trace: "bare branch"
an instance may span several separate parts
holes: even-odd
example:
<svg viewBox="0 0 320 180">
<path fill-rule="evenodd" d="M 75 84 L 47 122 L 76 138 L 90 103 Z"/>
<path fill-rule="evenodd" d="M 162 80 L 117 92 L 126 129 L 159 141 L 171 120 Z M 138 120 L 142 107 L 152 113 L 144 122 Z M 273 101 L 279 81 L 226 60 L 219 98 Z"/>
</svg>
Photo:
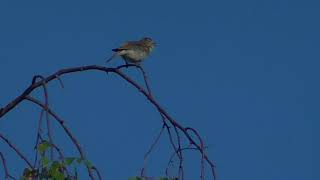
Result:
<svg viewBox="0 0 320 180">
<path fill-rule="evenodd" d="M 168 121 L 170 121 L 171 124 L 181 130 L 186 137 L 190 142 L 192 144 L 203 154 L 203 157 L 206 161 L 211 167 L 212 171 L 212 174 L 215 180 L 217 179 L 215 171 L 215 166 L 205 153 L 201 146 L 197 143 L 195 141 L 183 126 L 181 125 L 170 116 L 155 100 L 152 96 L 148 95 L 149 94 L 134 81 L 126 75 L 120 71 L 116 69 L 116 73 L 135 87 L 154 105 L 159 112 L 165 116 Z"/>
<path fill-rule="evenodd" d="M 45 106 L 48 107 L 49 107 L 49 98 L 47 86 L 45 80 L 45 78 L 44 77 L 40 75 L 37 75 L 33 77 L 32 84 L 36 83 L 37 81 L 37 79 L 41 79 L 42 85 L 44 92 L 44 96 Z M 52 132 L 50 122 L 49 115 L 47 111 L 47 108 L 43 109 L 46 111 L 46 121 L 47 125 L 48 137 L 50 143 L 53 144 Z M 51 160 L 52 160 L 54 155 L 53 153 L 53 149 L 54 148 L 50 147 L 51 152 L 50 153 Z"/>
<path fill-rule="evenodd" d="M 87 159 L 84 152 L 81 147 L 78 141 L 71 132 L 66 126 L 63 120 L 55 113 L 49 108 L 36 99 L 29 96 L 28 96 L 24 98 L 38 105 L 42 108 L 44 109 L 47 108 L 47 111 L 62 127 L 73 143 L 76 147 L 80 155 L 81 159 L 85 160 Z M 94 180 L 95 179 L 91 168 L 86 165 L 90 178 Z"/>
<path fill-rule="evenodd" d="M 15 178 L 9 174 L 9 172 L 7 166 L 6 161 L 3 154 L 1 153 L 3 152 L 0 152 L 0 156 L 4 169 L 5 176 L 5 180 L 10 180 L 8 179 L 16 180 L 16 178 Z"/>
<path fill-rule="evenodd" d="M 142 169 L 141 170 L 140 176 L 143 177 L 145 176 L 144 172 L 146 168 L 147 159 L 150 153 L 151 153 L 155 146 L 158 142 L 163 132 L 165 126 L 163 125 L 158 135 L 152 144 L 147 152 L 144 156 L 144 165 Z"/>
<path fill-rule="evenodd" d="M 51 75 L 45 78 L 40 81 L 32 83 L 22 94 L 9 103 L 4 107 L 0 109 L 0 118 L 9 112 L 24 100 L 26 99 L 40 106 L 44 109 L 48 111 L 49 114 L 57 120 L 66 132 L 76 146 L 80 154 L 80 155 L 84 157 L 84 155 L 79 144 L 70 132 L 64 125 L 64 121 L 60 118 L 48 108 L 47 103 L 43 104 L 39 101 L 29 96 L 32 91 L 45 84 L 53 80 L 57 79 L 61 81 L 60 78 L 63 75 L 69 74 L 77 72 L 88 71 L 100 71 L 106 73 L 115 73 L 134 87 L 147 98 L 147 99 L 158 111 L 163 119 L 166 128 L 169 135 L 170 141 L 177 155 L 180 160 L 179 176 L 183 176 L 183 170 L 182 163 L 183 159 L 181 151 L 181 138 L 179 132 L 198 150 L 201 154 L 201 169 L 204 170 L 204 160 L 210 165 L 212 171 L 213 179 L 217 180 L 216 179 L 215 166 L 213 162 L 209 159 L 205 152 L 203 142 L 198 133 L 193 129 L 183 127 L 183 126 L 170 116 L 168 112 L 159 105 L 152 95 L 150 88 L 147 81 L 147 77 L 145 73 L 141 67 L 134 65 L 124 65 L 113 68 L 106 67 L 94 65 L 88 66 L 84 66 L 72 68 L 62 69 Z M 131 67 L 133 66 L 139 68 L 143 74 L 147 89 L 147 91 L 135 81 L 122 72 L 121 69 Z M 169 124 L 173 126 L 176 134 L 178 143 L 178 147 L 176 147 L 175 143 L 172 137 L 170 129 Z M 189 132 L 189 131 L 193 132 L 197 137 L 200 142 L 197 142 L 194 138 Z M 93 177 L 90 170 L 88 169 L 90 177 L 93 179 Z M 203 173 L 201 170 L 201 178 L 204 178 Z"/>
<path fill-rule="evenodd" d="M 0 138 L 4 140 L 9 146 L 11 148 L 15 151 L 20 158 L 24 160 L 29 167 L 32 168 L 32 165 L 28 159 L 21 153 L 19 149 L 4 136 L 0 133 Z"/>
</svg>

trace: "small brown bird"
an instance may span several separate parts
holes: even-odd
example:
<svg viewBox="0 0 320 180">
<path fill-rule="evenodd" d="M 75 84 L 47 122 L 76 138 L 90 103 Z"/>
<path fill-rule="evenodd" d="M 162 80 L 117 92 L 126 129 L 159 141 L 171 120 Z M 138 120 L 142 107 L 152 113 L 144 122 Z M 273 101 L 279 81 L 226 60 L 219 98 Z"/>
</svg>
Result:
<svg viewBox="0 0 320 180">
<path fill-rule="evenodd" d="M 156 44 L 152 39 L 148 37 L 145 37 L 138 41 L 130 41 L 126 42 L 121 46 L 118 48 L 113 49 L 111 50 L 115 52 L 107 61 L 107 63 L 114 59 L 115 57 L 120 56 L 123 58 L 126 63 L 127 64 L 131 63 L 135 64 L 139 64 L 151 53 L 154 48 Z"/>
</svg>

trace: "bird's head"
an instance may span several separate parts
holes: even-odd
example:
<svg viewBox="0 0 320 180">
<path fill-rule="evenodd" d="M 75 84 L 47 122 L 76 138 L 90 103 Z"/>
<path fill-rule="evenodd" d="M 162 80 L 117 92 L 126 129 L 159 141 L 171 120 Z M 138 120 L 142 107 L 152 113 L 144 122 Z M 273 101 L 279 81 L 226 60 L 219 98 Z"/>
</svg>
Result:
<svg viewBox="0 0 320 180">
<path fill-rule="evenodd" d="M 150 38 L 149 37 L 145 37 L 140 40 L 146 47 L 147 47 L 151 50 L 156 46 L 156 42 Z"/>
</svg>

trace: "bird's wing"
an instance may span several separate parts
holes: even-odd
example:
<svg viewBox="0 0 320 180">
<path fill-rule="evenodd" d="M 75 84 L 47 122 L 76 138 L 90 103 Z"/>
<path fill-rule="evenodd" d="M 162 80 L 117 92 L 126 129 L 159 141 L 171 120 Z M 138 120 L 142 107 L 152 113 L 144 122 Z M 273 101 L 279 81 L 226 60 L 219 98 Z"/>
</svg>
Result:
<svg viewBox="0 0 320 180">
<path fill-rule="evenodd" d="M 112 51 L 117 52 L 123 50 L 127 50 L 129 47 L 129 42 L 125 42 L 127 43 L 122 44 L 120 47 L 112 49 Z"/>
<path fill-rule="evenodd" d="M 139 46 L 140 42 L 141 41 L 128 41 L 124 43 L 118 48 L 117 48 L 111 50 L 117 53 L 115 53 L 106 61 L 109 62 L 113 59 L 118 55 L 121 55 L 121 52 L 119 51 L 128 50 L 129 50 L 137 46 Z"/>
<path fill-rule="evenodd" d="M 126 42 L 123 44 L 118 48 L 116 49 L 122 50 L 126 50 L 131 49 L 137 46 L 140 46 L 141 44 L 141 42 L 139 41 L 129 41 L 127 42 Z"/>
</svg>

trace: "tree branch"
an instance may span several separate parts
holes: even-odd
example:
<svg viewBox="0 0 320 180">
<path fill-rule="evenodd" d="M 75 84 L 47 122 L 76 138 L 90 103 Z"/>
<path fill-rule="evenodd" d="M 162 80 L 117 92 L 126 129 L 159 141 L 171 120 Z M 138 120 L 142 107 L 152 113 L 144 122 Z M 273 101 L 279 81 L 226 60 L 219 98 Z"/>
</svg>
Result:
<svg viewBox="0 0 320 180">
<path fill-rule="evenodd" d="M 20 151 L 17 147 L 13 144 L 4 136 L 0 133 L 0 138 L 4 140 L 18 155 L 21 159 L 23 159 L 26 163 L 31 169 L 33 168 L 31 163 L 30 162 Z"/>
<path fill-rule="evenodd" d="M 39 101 L 36 99 L 29 96 L 28 95 L 25 99 L 36 104 L 47 111 L 54 119 L 58 121 L 58 122 L 62 127 L 69 137 L 73 143 L 76 147 L 80 155 L 81 159 L 86 160 L 88 160 L 87 159 L 84 152 L 81 147 L 79 142 L 78 141 L 71 132 L 66 126 L 63 120 L 55 113 L 54 112 Z M 90 178 L 93 180 L 95 179 L 91 168 L 86 165 Z"/>
<path fill-rule="evenodd" d="M 203 168 L 203 158 L 210 166 L 212 171 L 213 179 L 217 180 L 216 179 L 215 166 L 213 162 L 209 159 L 204 150 L 204 146 L 202 141 L 199 135 L 196 130 L 184 127 L 171 117 L 168 112 L 163 109 L 157 102 L 151 94 L 149 86 L 146 81 L 146 77 L 143 69 L 139 69 L 143 72 L 145 81 L 148 91 L 147 91 L 141 86 L 136 82 L 120 70 L 124 68 L 135 66 L 137 65 L 132 65 L 124 65 L 113 68 L 106 67 L 102 66 L 93 65 L 62 69 L 51 75 L 45 78 L 40 81 L 32 83 L 22 94 L 9 103 L 4 107 L 0 109 L 0 118 L 9 112 L 18 105 L 24 100 L 26 99 L 35 103 L 42 107 L 44 109 L 49 108 L 44 104 L 35 99 L 32 99 L 29 95 L 31 92 L 44 84 L 57 79 L 61 82 L 60 77 L 63 75 L 69 74 L 77 72 L 88 71 L 100 71 L 106 73 L 114 73 L 118 75 L 129 83 L 136 88 L 139 92 L 143 94 L 147 99 L 159 112 L 163 116 L 164 121 L 168 121 L 172 125 L 173 125 L 177 134 L 177 129 L 179 129 L 182 133 L 195 148 L 201 153 L 202 159 L 201 165 Z M 48 110 L 51 115 L 58 121 L 72 140 L 76 145 L 80 153 L 84 156 L 79 144 L 74 138 L 70 132 L 64 125 L 64 121 L 61 119 L 53 112 Z M 190 129 L 194 133 L 195 133 L 200 141 L 198 144 L 189 133 Z M 178 157 L 181 156 L 181 148 L 179 144 L 179 148 L 174 147 L 177 152 Z"/>
</svg>

